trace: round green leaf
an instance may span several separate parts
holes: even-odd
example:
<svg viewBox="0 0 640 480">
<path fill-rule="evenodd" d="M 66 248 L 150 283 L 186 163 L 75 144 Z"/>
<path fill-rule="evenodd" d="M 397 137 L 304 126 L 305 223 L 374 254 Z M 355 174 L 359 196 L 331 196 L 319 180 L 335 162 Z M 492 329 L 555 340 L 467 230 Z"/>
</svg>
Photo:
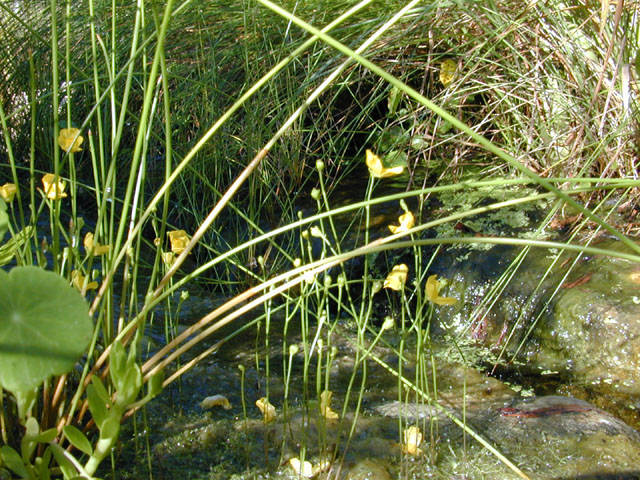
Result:
<svg viewBox="0 0 640 480">
<path fill-rule="evenodd" d="M 13 393 L 32 390 L 52 375 L 58 375 L 68 372 L 87 348 L 92 333 L 93 323 L 88 314 L 88 307 L 83 297 L 60 276 L 37 267 L 15 267 L 8 273 L 0 270 L 0 385 Z"/>
</svg>

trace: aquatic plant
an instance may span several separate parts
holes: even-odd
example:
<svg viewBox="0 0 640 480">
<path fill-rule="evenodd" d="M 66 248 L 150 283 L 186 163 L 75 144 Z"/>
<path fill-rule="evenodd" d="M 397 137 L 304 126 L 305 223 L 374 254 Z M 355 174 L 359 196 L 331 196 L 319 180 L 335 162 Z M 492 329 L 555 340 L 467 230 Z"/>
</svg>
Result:
<svg viewBox="0 0 640 480">
<path fill-rule="evenodd" d="M 40 311 L 34 330 L 41 330 L 55 299 L 75 309 L 59 327 L 62 364 L 52 363 L 42 375 L 0 379 L 0 384 L 17 399 L 18 411 L 2 403 L 2 464 L 22 477 L 93 477 L 117 440 L 121 421 L 247 328 L 258 331 L 255 357 L 261 376 L 268 378 L 276 367 L 286 373 L 283 395 L 271 394 L 268 380 L 258 404 L 264 425 L 290 421 L 289 413 L 304 404 L 306 420 L 318 411 L 319 451 L 331 453 L 314 465 L 304 457 L 313 446 L 304 444 L 294 467 L 302 475 L 318 473 L 340 462 L 340 443 L 329 438 L 328 423 L 352 415 L 352 424 L 341 434 L 347 443 L 353 440 L 366 391 L 371 361 L 380 364 L 397 381 L 399 401 L 416 398 L 451 416 L 439 406 L 434 357 L 427 355 L 432 325 L 442 308 L 456 308 L 431 267 L 446 244 L 506 244 L 524 247 L 522 255 L 539 248 L 612 255 L 638 261 L 639 248 L 606 218 L 638 188 L 632 154 L 623 142 L 632 131 L 628 92 L 620 97 L 602 81 L 616 53 L 628 63 L 633 51 L 614 52 L 619 22 L 634 25 L 632 16 L 601 17 L 600 29 L 610 46 L 590 42 L 590 32 L 575 20 L 547 5 L 516 3 L 516 19 L 475 6 L 397 4 L 387 12 L 368 11 L 371 1 L 361 1 L 330 21 L 308 4 L 293 14 L 267 0 L 236 5 L 223 14 L 215 2 L 196 9 L 190 2 L 117 6 L 92 1 L 72 12 L 69 1 L 22 11 L 0 4 L 4 55 L 0 118 L 3 136 L 0 197 L 0 265 L 12 263 L 0 277 L 47 276 L 53 285 L 30 288 L 32 281 L 1 283 L 0 320 L 16 314 L 5 306 L 21 294 Z M 632 253 L 599 250 L 572 237 L 567 241 L 454 234 L 429 238 L 424 232 L 446 224 L 454 228 L 481 215 L 544 200 L 553 205 L 540 230 L 565 208 L 582 217 L 575 233 L 588 228 L 605 231 L 630 247 Z M 428 198 L 442 192 L 469 193 L 515 185 L 536 188 L 495 202 L 484 196 L 465 208 L 452 208 L 443 215 L 427 215 Z M 228 301 L 179 331 L 176 317 L 188 288 L 196 283 L 230 296 Z M 336 362 L 335 335 L 341 317 L 354 325 L 352 370 L 332 409 L 332 369 Z M 398 420 L 405 454 L 435 458 L 437 425 L 408 426 Z M 546 60 L 516 46 L 538 36 L 531 24 L 574 34 L 575 44 L 547 32 L 538 52 L 559 51 L 573 62 Z M 333 200 L 350 175 L 369 170 L 362 199 Z M 141 353 L 146 330 L 159 321 L 165 325 L 166 342 L 159 350 Z M 52 347 L 33 345 L 21 335 L 19 360 L 31 371 L 31 363 Z M 452 421 L 523 478 L 525 474 L 456 416 Z M 516 273 L 519 259 L 478 305 L 474 317 L 487 307 Z M 379 205 L 400 203 L 400 210 L 382 221 L 392 233 L 386 237 L 373 227 Z M 376 356 L 375 349 L 397 331 L 396 366 Z M 421 88 L 412 69 L 400 70 L 398 59 L 424 54 Z M 420 26 L 427 19 L 438 34 L 437 48 L 424 48 Z M 224 336 L 186 361 L 180 359 L 229 324 Z M 281 365 L 272 364 L 273 342 L 282 337 Z M 416 359 L 415 377 L 408 379 L 404 364 L 411 353 Z M 454 18 L 476 18 L 460 37 Z M 292 369 L 302 368 L 303 384 L 291 385 Z M 571 94 L 574 78 L 592 97 Z M 390 306 L 386 318 L 375 318 L 379 305 Z M 300 202 L 310 197 L 312 208 L 298 214 Z M 283 331 L 274 331 L 278 315 L 285 317 Z M 319 30 L 302 18 L 329 23 Z M 300 331 L 300 345 L 289 336 L 294 327 Z M 228 405 L 211 396 L 205 405 Z M 585 43 L 583 53 L 564 48 Z M 165 317 L 158 319 L 155 307 L 163 304 Z M 231 45 L 218 56 L 218 42 Z M 597 78 L 591 75 L 593 64 L 602 68 Z M 402 187 L 386 183 L 402 177 Z M 528 66 L 545 64 L 537 74 Z M 0 361 L 15 361 L 0 351 Z"/>
</svg>

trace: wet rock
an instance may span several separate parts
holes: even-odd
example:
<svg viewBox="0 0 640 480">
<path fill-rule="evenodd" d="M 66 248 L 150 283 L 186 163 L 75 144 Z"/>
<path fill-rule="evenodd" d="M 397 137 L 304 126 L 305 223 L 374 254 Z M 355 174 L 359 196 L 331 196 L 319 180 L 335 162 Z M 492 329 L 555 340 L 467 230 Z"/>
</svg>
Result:
<svg viewBox="0 0 640 480">
<path fill-rule="evenodd" d="M 637 460 L 640 456 L 640 433 L 619 419 L 589 403 L 575 398 L 558 396 L 542 396 L 525 398 L 519 397 L 497 405 L 491 400 L 470 403 L 466 417 L 469 427 L 492 443 L 500 452 L 534 478 L 574 478 L 579 475 L 588 475 L 584 478 L 597 478 L 589 475 L 612 475 L 631 470 L 637 466 Z M 375 409 L 376 413 L 387 416 L 404 416 L 407 422 L 420 424 L 421 420 L 437 415 L 441 434 L 454 443 L 461 440 L 462 431 L 432 406 L 420 404 L 403 405 L 399 402 L 389 402 Z M 471 465 L 481 463 L 487 452 L 482 448 L 467 451 L 467 460 Z M 446 407 L 449 413 L 460 418 L 460 410 L 453 407 Z"/>
<path fill-rule="evenodd" d="M 447 420 L 446 412 L 462 419 L 463 408 L 467 416 L 483 415 L 486 410 L 494 406 L 497 408 L 517 395 L 502 382 L 479 371 L 456 363 L 449 363 L 440 359 L 436 376 L 438 387 L 437 403 L 440 407 L 426 400 L 407 401 L 387 400 L 380 398 L 381 402 L 372 405 L 372 409 L 375 414 L 387 417 L 402 418 L 409 422 L 416 422 L 434 417 L 440 420 Z M 411 367 L 406 367 L 407 372 L 412 371 Z"/>
<path fill-rule="evenodd" d="M 381 404 L 374 407 L 374 411 L 381 415 L 389 417 L 400 417 L 412 422 L 429 419 L 432 417 L 445 418 L 445 416 L 442 411 L 438 410 L 435 406 L 423 403 L 414 403 L 395 401 L 394 401 Z"/>
<path fill-rule="evenodd" d="M 639 394 L 640 387 L 640 266 L 636 263 L 621 259 L 608 257 L 594 257 L 582 263 L 564 284 L 548 313 L 541 319 L 525 352 L 526 357 L 542 369 L 571 373 L 574 379 L 584 383 L 607 386 L 613 391 Z M 621 248 L 612 241 L 597 245 L 601 248 Z"/>
<path fill-rule="evenodd" d="M 485 434 L 508 458 L 526 465 L 532 472 L 559 477 L 572 477 L 578 475 L 592 475 L 617 474 L 637 467 L 640 456 L 640 433 L 612 415 L 587 402 L 569 397 L 553 396 L 543 396 L 516 400 L 496 411 L 495 415 L 487 418 L 483 425 Z"/>
<path fill-rule="evenodd" d="M 575 398 L 551 395 L 547 396 L 516 399 L 504 407 L 497 409 L 498 416 L 494 425 L 491 430 L 509 431 L 509 435 L 521 435 L 526 436 L 534 431 L 543 436 L 582 438 L 598 434 L 613 437 L 620 435 L 627 437 L 640 445 L 640 433 L 612 415 L 585 401 Z"/>
<path fill-rule="evenodd" d="M 468 347 L 467 358 L 478 357 L 477 363 L 494 363 L 499 351 L 503 360 L 514 359 L 521 364 L 520 371 L 526 373 L 555 372 L 563 378 L 582 384 L 597 385 L 612 393 L 640 394 L 640 266 L 632 261 L 604 256 L 583 256 L 568 270 L 576 255 L 541 249 L 533 249 L 522 261 L 502 289 L 496 289 L 501 275 L 508 271 L 521 249 L 505 246 L 496 246 L 487 251 L 474 251 L 456 260 L 445 254 L 434 266 L 443 277 L 449 279 L 451 285 L 442 293 L 460 300 L 454 307 L 436 307 L 439 323 L 434 326 L 434 334 L 455 335 L 463 346 Z M 597 248 L 633 253 L 620 242 L 607 240 L 596 244 Z"/>
<path fill-rule="evenodd" d="M 358 462 L 350 468 L 346 477 L 347 480 L 391 480 L 391 477 L 386 467 L 379 460 L 369 459 L 365 459 Z"/>
</svg>

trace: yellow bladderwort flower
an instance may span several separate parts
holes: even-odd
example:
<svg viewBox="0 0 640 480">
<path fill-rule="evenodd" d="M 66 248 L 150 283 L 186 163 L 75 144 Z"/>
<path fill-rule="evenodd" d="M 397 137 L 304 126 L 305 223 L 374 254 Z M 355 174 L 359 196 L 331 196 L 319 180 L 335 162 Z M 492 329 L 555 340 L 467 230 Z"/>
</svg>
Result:
<svg viewBox="0 0 640 480">
<path fill-rule="evenodd" d="M 402 446 L 403 448 L 403 452 L 407 453 L 411 455 L 418 455 L 422 454 L 422 450 L 418 448 L 422 441 L 423 436 L 418 426 L 411 426 L 403 431 L 404 442 Z"/>
<path fill-rule="evenodd" d="M 456 74 L 457 66 L 453 60 L 449 59 L 445 59 L 445 60 L 441 62 L 439 75 L 439 79 L 441 83 L 445 86 L 449 85 L 454 79 Z"/>
<path fill-rule="evenodd" d="M 311 462 L 306 461 L 302 462 L 298 457 L 294 457 L 289 460 L 290 465 L 296 474 L 305 478 L 311 478 L 315 476 L 315 470 Z"/>
<path fill-rule="evenodd" d="M 404 169 L 403 165 L 390 168 L 384 167 L 382 160 L 370 150 L 368 148 L 366 151 L 366 163 L 370 173 L 373 177 L 378 178 L 384 178 L 394 176 L 402 173 Z"/>
<path fill-rule="evenodd" d="M 277 415 L 275 407 L 267 401 L 266 397 L 262 397 L 255 402 L 256 406 L 259 408 L 263 415 L 263 420 L 265 424 L 270 423 L 275 420 Z"/>
<path fill-rule="evenodd" d="M 17 189 L 16 185 L 12 183 L 7 183 L 1 186 L 0 187 L 0 197 L 1 197 L 8 203 L 12 201 L 16 195 Z"/>
<path fill-rule="evenodd" d="M 306 478 L 314 478 L 321 472 L 328 470 L 330 466 L 330 463 L 326 461 L 314 466 L 311 462 L 307 461 L 302 462 L 298 457 L 292 457 L 289 461 L 290 466 L 294 471 L 296 475 Z"/>
<path fill-rule="evenodd" d="M 175 260 L 176 257 L 174 253 L 170 251 L 171 252 L 163 252 L 162 254 L 162 258 L 165 263 L 167 266 L 171 266 Z"/>
<path fill-rule="evenodd" d="M 58 176 L 57 181 L 55 175 L 51 173 L 44 175 L 42 179 L 46 196 L 51 200 L 55 200 L 67 197 L 67 195 L 64 191 L 66 186 L 63 180 Z"/>
<path fill-rule="evenodd" d="M 385 279 L 383 287 L 392 289 L 397 291 L 401 290 L 406 282 L 408 272 L 408 268 L 406 264 L 401 264 L 393 267 L 392 270 Z"/>
<path fill-rule="evenodd" d="M 437 278 L 437 275 L 431 275 L 428 279 L 426 285 L 426 294 L 428 299 L 432 302 L 438 305 L 452 305 L 456 303 L 458 299 L 447 297 L 443 297 L 439 295 L 441 285 Z"/>
<path fill-rule="evenodd" d="M 220 406 L 226 410 L 232 409 L 232 407 L 229 401 L 225 396 L 218 394 L 207 397 L 203 400 L 199 404 L 202 409 L 210 409 L 217 406 Z"/>
<path fill-rule="evenodd" d="M 332 391 L 324 390 L 320 396 L 320 411 L 322 416 L 329 420 L 335 420 L 339 418 L 338 414 L 330 408 L 333 393 Z"/>
<path fill-rule="evenodd" d="M 414 226 L 415 222 L 415 218 L 411 212 L 406 212 L 398 218 L 400 224 L 399 226 L 391 225 L 388 226 L 389 230 L 394 234 L 399 233 L 405 233 Z"/>
<path fill-rule="evenodd" d="M 58 144 L 62 150 L 66 152 L 70 151 L 71 153 L 75 153 L 81 151 L 81 146 L 84 140 L 84 138 L 79 134 L 80 130 L 76 128 L 65 128 L 60 130 L 58 140 Z"/>
<path fill-rule="evenodd" d="M 97 242 L 94 242 L 94 236 L 92 232 L 88 232 L 84 238 L 84 245 L 87 253 L 93 252 L 93 256 L 98 256 L 103 255 L 109 252 L 111 247 L 110 245 L 101 245 Z"/>
<path fill-rule="evenodd" d="M 186 247 L 190 240 L 188 236 L 184 230 L 175 230 L 166 233 L 169 237 L 172 252 L 178 255 L 182 253 Z"/>
<path fill-rule="evenodd" d="M 79 291 L 82 291 L 85 281 L 85 276 L 80 272 L 74 269 L 71 274 L 73 286 Z M 95 280 L 87 283 L 86 287 L 86 291 L 90 290 L 94 290 L 98 288 L 98 284 Z"/>
</svg>

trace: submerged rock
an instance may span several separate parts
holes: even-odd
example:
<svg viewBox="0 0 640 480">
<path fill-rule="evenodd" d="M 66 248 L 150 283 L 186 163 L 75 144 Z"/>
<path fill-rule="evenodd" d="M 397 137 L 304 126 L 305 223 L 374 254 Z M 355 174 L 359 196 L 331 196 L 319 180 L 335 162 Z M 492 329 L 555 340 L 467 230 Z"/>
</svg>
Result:
<svg viewBox="0 0 640 480">
<path fill-rule="evenodd" d="M 496 363 L 499 352 L 501 361 L 516 360 L 520 371 L 529 374 L 552 372 L 575 383 L 599 386 L 605 392 L 640 395 L 640 264 L 628 260 L 605 256 L 582 256 L 569 271 L 569 267 L 576 255 L 543 249 L 534 249 L 514 268 L 520 248 L 497 246 L 486 252 L 473 252 L 459 261 L 444 258 L 439 262 L 450 266 L 440 269 L 441 275 L 450 279 L 450 287 L 444 294 L 458 298 L 458 304 L 453 307 L 436 307 L 439 324 L 434 325 L 434 334 L 455 335 L 460 343 L 469 347 L 470 351 L 466 356 L 476 355 L 480 364 Z M 633 253 L 620 242 L 607 240 L 597 243 L 598 248 Z M 497 288 L 506 272 L 512 272 L 501 288 Z"/>
<path fill-rule="evenodd" d="M 495 445 L 499 451 L 530 475 L 534 474 L 546 478 L 573 478 L 580 475 L 595 479 L 597 475 L 618 475 L 622 472 L 628 472 L 637 467 L 640 456 L 640 433 L 619 419 L 589 403 L 575 398 L 558 396 L 542 396 L 526 398 L 516 398 L 499 406 L 492 401 L 488 403 L 471 403 L 466 414 L 467 424 L 475 431 Z M 440 411 L 429 405 L 394 402 L 388 402 L 375 408 L 376 413 L 387 416 L 399 416 L 423 426 L 424 420 L 436 416 L 444 435 L 452 439 L 461 436 L 459 428 L 450 424 Z M 470 464 L 478 463 L 485 452 L 481 449 L 468 453 Z M 460 418 L 460 410 L 447 407 L 448 412 Z"/>
<path fill-rule="evenodd" d="M 584 478 L 594 478 L 598 475 L 615 475 L 637 469 L 640 456 L 640 433 L 612 415 L 587 402 L 569 397 L 551 396 L 516 399 L 500 409 L 485 424 L 485 435 L 509 458 L 527 465 L 532 472 L 559 477 L 590 476 Z"/>
<path fill-rule="evenodd" d="M 607 257 L 593 257 L 582 263 L 564 284 L 547 314 L 541 319 L 525 352 L 527 359 L 544 369 L 570 373 L 576 381 L 608 387 L 613 391 L 640 394 L 640 265 L 623 259 Z M 614 242 L 608 242 L 597 245 L 601 248 L 621 248 Z"/>
</svg>

